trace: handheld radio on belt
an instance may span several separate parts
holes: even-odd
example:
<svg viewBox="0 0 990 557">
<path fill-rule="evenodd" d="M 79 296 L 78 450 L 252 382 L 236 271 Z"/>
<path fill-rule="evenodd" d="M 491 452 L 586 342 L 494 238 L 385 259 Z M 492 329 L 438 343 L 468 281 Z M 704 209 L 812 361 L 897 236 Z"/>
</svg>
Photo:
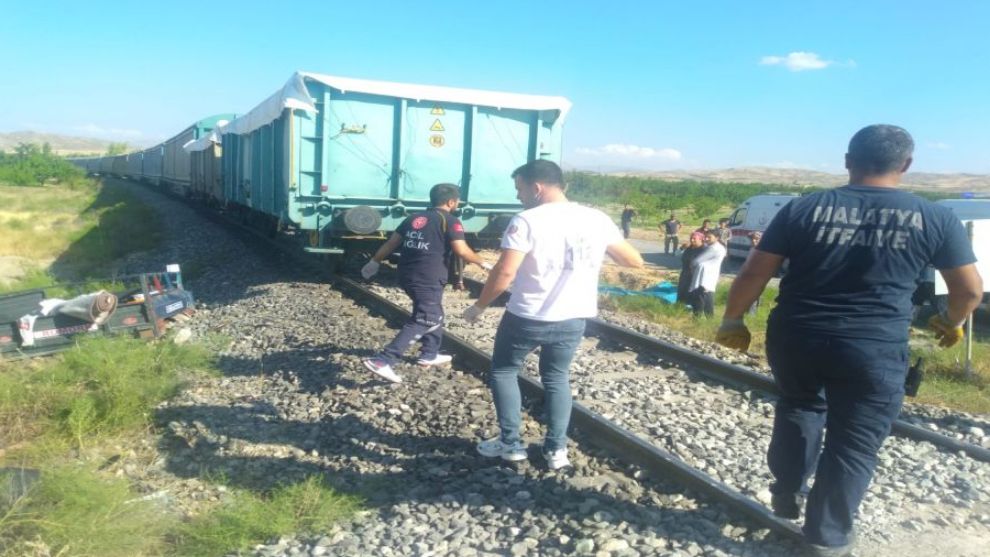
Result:
<svg viewBox="0 0 990 557">
<path fill-rule="evenodd" d="M 909 368 L 905 381 L 905 394 L 910 397 L 915 397 L 924 378 L 923 359 L 919 357 L 914 365 Z"/>
</svg>

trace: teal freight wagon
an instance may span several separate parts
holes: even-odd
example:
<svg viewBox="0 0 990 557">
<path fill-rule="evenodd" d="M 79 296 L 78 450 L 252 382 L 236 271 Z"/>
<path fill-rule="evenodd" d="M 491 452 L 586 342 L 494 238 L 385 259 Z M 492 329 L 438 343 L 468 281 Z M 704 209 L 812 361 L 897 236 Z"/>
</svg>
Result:
<svg viewBox="0 0 990 557">
<path fill-rule="evenodd" d="M 248 113 L 217 129 L 215 140 L 222 143 L 221 171 L 225 204 L 303 232 L 311 251 L 339 252 L 351 242 L 381 239 L 409 214 L 429 206 L 429 188 L 443 181 L 461 186 L 462 202 L 459 215 L 471 241 L 497 240 L 511 215 L 521 210 L 510 175 L 515 168 L 537 157 L 560 162 L 562 146 L 562 126 L 571 103 L 563 97 L 528 95 L 353 79 L 310 73 L 297 73 L 279 90 Z M 206 149 L 210 142 L 203 140 L 189 148 Z"/>
<path fill-rule="evenodd" d="M 190 153 L 182 147 L 208 134 L 218 125 L 235 118 L 236 114 L 219 114 L 202 119 L 194 123 L 162 144 L 162 161 L 161 180 L 176 193 L 187 195 L 191 179 L 191 168 Z"/>
</svg>

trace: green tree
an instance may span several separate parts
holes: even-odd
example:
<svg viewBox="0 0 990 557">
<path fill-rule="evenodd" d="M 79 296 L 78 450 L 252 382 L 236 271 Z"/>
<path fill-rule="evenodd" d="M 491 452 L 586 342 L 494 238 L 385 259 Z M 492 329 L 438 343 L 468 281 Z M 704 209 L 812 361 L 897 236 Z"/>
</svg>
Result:
<svg viewBox="0 0 990 557">
<path fill-rule="evenodd" d="M 116 143 L 118 142 L 111 142 L 108 146 L 106 156 L 112 156 L 119 155 L 128 152 L 128 144 L 125 142 Z"/>
</svg>

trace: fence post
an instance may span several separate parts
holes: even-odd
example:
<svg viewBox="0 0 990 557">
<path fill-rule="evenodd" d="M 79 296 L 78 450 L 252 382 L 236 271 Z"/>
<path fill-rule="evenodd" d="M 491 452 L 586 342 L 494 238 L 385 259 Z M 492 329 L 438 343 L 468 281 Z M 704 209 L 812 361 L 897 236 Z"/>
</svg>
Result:
<svg viewBox="0 0 990 557">
<path fill-rule="evenodd" d="M 973 378 L 972 356 L 973 340 L 973 312 L 967 316 L 966 322 L 965 345 L 965 377 L 970 380 Z M 967 235 L 972 246 L 974 234 L 974 224 L 972 220 L 966 223 Z"/>
</svg>

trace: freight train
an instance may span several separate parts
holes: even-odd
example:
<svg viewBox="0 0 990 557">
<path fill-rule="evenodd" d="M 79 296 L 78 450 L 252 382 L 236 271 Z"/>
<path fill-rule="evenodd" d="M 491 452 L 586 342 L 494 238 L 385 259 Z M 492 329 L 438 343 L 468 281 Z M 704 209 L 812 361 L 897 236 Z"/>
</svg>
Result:
<svg viewBox="0 0 990 557">
<path fill-rule="evenodd" d="M 290 229 L 303 239 L 308 252 L 339 254 L 355 246 L 383 240 L 408 214 L 429 207 L 429 189 L 443 181 L 460 185 L 462 196 L 459 214 L 470 242 L 476 246 L 490 245 L 499 238 L 511 215 L 521 210 L 510 175 L 514 168 L 538 158 L 561 162 L 562 126 L 572 103 L 565 98 L 355 79 L 298 71 L 276 92 L 244 115 L 222 114 L 200 120 L 158 146 L 124 155 L 72 160 L 90 173 L 141 181 L 240 215 L 244 220 L 273 231 Z"/>
</svg>

